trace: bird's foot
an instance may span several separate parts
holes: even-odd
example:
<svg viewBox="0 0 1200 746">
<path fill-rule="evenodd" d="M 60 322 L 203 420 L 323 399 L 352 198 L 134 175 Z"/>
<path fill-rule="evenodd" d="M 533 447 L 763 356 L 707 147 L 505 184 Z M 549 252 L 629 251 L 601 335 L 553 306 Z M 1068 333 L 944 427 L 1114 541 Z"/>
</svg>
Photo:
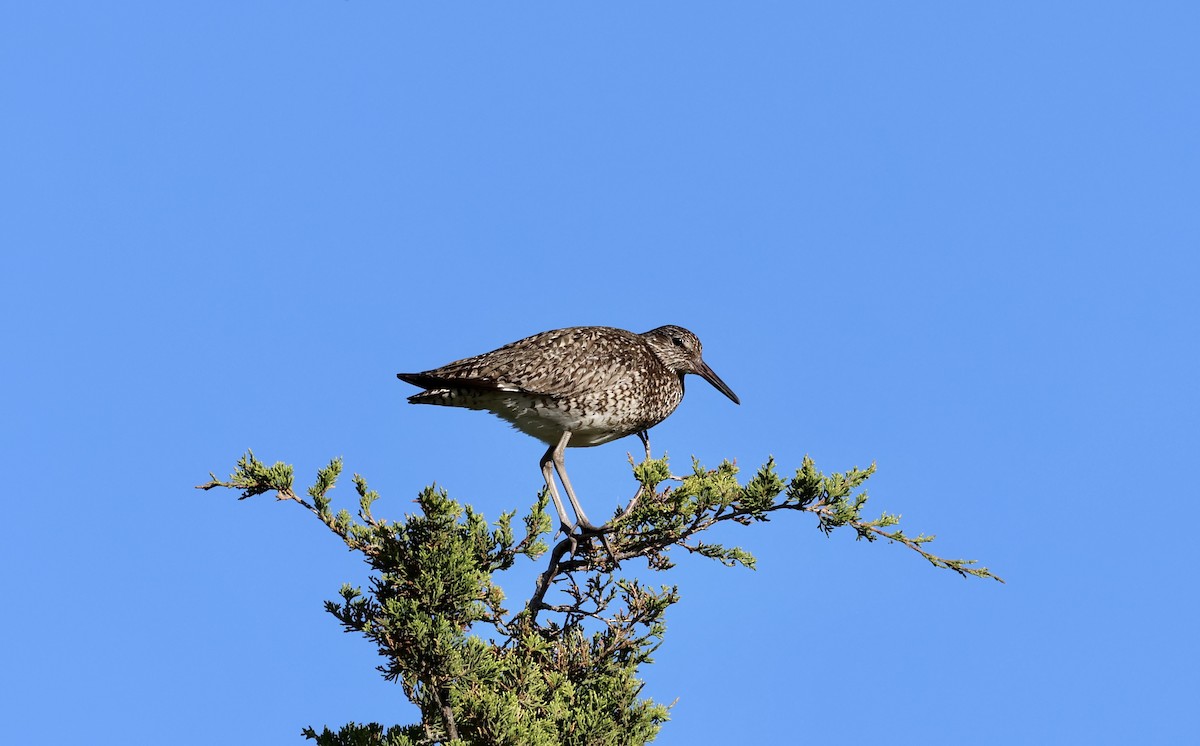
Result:
<svg viewBox="0 0 1200 746">
<path fill-rule="evenodd" d="M 605 524 L 602 526 L 597 526 L 586 519 L 580 519 L 576 526 L 579 529 L 581 536 L 601 536 L 612 531 L 612 524 Z"/>
<path fill-rule="evenodd" d="M 592 540 L 598 538 L 605 552 L 615 568 L 620 568 L 619 562 L 606 536 L 613 530 L 611 523 L 601 526 L 597 526 L 586 520 L 581 520 L 573 526 L 562 522 L 554 537 L 561 533 L 569 543 L 569 552 L 571 556 L 579 555 L 580 543 L 583 542 L 587 552 L 594 547 Z"/>
<path fill-rule="evenodd" d="M 614 568 L 619 568 L 620 564 L 606 535 L 614 529 L 610 523 L 600 527 L 581 520 L 577 526 L 579 535 L 570 537 L 586 541 L 589 548 L 594 546 L 592 539 L 598 539 Z M 573 543 L 572 550 L 577 547 Z"/>
</svg>

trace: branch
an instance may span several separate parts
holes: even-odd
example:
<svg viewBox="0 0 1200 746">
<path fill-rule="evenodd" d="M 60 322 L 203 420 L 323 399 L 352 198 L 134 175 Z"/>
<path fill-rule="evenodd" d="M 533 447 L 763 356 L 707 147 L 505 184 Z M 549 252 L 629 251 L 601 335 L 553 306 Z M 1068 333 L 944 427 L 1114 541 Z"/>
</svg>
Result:
<svg viewBox="0 0 1200 746">
<path fill-rule="evenodd" d="M 530 623 L 535 623 L 539 611 L 548 607 L 544 603 L 544 598 L 550 586 L 558 575 L 563 556 L 577 544 L 576 540 L 572 537 L 568 537 L 557 543 L 551 553 L 547 568 L 539 577 L 533 594 L 526 605 L 525 610 L 528 615 Z"/>
<path fill-rule="evenodd" d="M 818 517 L 818 528 L 827 534 L 846 525 L 868 542 L 883 538 L 911 548 L 936 567 L 953 571 L 960 575 L 1004 580 L 973 560 L 941 558 L 922 547 L 935 538 L 922 534 L 912 539 L 901 530 L 885 530 L 899 522 L 899 516 L 884 513 L 880 518 L 870 521 L 861 515 L 868 498 L 866 491 L 854 492 L 875 472 L 875 466 L 827 475 L 820 473 L 807 455 L 790 483 L 776 475 L 773 457 L 743 486 L 737 482 L 737 465 L 727 461 L 714 470 L 706 470 L 697 462 L 693 462 L 693 474 L 683 477 L 670 476 L 666 459 L 650 460 L 634 467 L 641 485 L 631 505 L 617 513 L 608 527 L 612 557 L 598 558 L 594 553 L 567 560 L 557 559 L 552 569 L 560 573 L 606 570 L 606 558 L 614 562 L 644 556 L 652 569 L 667 569 L 673 565 L 666 553 L 674 546 L 733 565 L 740 564 L 754 568 L 755 558 L 743 549 L 688 540 L 721 522 L 732 522 L 744 525 L 769 521 L 772 513 L 784 510 L 807 512 Z M 540 601 L 550 580 L 543 577 L 534 596 Z M 658 489 L 660 483 L 670 480 L 682 482 L 679 487 Z M 637 503 L 637 498 L 650 495 L 654 499 Z"/>
</svg>

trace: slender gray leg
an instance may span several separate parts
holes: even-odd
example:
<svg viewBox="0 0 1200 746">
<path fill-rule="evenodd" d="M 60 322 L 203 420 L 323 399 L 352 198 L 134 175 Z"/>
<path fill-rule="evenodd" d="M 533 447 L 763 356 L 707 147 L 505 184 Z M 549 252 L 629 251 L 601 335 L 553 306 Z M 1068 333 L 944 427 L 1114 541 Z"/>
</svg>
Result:
<svg viewBox="0 0 1200 746">
<path fill-rule="evenodd" d="M 575 526 L 566 512 L 553 478 L 552 467 L 553 469 L 555 446 L 551 446 L 546 452 L 542 459 L 540 464 L 543 475 L 561 522 L 560 530 L 569 537 L 574 530 Z"/>
<path fill-rule="evenodd" d="M 615 520 L 622 520 L 632 512 L 645 491 L 645 486 L 639 483 L 638 489 L 626 507 Z M 645 448 L 645 460 L 651 460 L 651 452 L 647 430 L 637 431 L 636 434 L 642 442 Z"/>
<path fill-rule="evenodd" d="M 581 535 L 590 535 L 598 536 L 601 544 L 614 566 L 619 568 L 620 564 L 606 536 L 607 528 L 603 527 L 598 527 L 591 523 L 584 512 L 575 494 L 566 472 L 564 458 L 565 448 L 570 439 L 571 433 L 567 430 L 560 439 L 558 444 L 551 450 L 552 461 L 578 519 L 578 526 L 581 530 Z M 571 549 L 574 553 L 574 544 Z"/>
<path fill-rule="evenodd" d="M 651 449 L 648 434 L 648 430 L 641 430 L 636 433 L 643 444 L 645 449 L 645 456 L 646 460 L 651 460 Z"/>
<path fill-rule="evenodd" d="M 551 449 L 549 453 L 552 459 L 554 467 L 563 485 L 578 520 L 578 526 L 591 533 L 599 533 L 601 529 L 590 522 L 575 494 L 566 472 L 564 458 L 565 447 L 569 441 L 571 435 L 570 431 L 565 431 L 556 446 Z"/>
</svg>

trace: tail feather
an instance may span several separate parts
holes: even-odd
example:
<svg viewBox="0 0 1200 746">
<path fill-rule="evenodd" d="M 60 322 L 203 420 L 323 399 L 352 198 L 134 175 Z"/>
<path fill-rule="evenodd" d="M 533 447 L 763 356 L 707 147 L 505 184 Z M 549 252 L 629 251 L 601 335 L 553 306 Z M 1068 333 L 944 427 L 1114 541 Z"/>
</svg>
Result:
<svg viewBox="0 0 1200 746">
<path fill-rule="evenodd" d="M 427 390 L 448 389 L 483 391 L 525 392 L 522 388 L 504 382 L 483 378 L 455 378 L 436 376 L 429 373 L 398 373 L 397 377 L 401 380 Z M 423 396 L 419 394 L 412 398 Z"/>
</svg>

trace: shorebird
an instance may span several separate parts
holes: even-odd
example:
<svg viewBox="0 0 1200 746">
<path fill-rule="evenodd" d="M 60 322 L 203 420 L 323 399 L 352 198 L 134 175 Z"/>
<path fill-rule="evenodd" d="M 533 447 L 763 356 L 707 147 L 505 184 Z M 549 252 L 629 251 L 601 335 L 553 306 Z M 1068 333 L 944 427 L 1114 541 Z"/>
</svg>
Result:
<svg viewBox="0 0 1200 746">
<path fill-rule="evenodd" d="M 604 529 L 589 522 L 565 471 L 564 450 L 568 447 L 591 447 L 637 433 L 649 452 L 647 430 L 670 416 L 684 397 L 684 375 L 699 375 L 738 405 L 739 398 L 703 360 L 701 342 L 691 331 L 670 324 L 639 334 L 611 327 L 575 327 L 542 332 L 484 354 L 459 360 L 422 373 L 399 373 L 396 377 L 425 390 L 408 398 L 410 403 L 461 407 L 489 411 L 549 446 L 539 465 L 567 537 L 578 527 L 590 534 L 603 534 Z M 557 473 L 578 520 L 571 522 L 553 480 L 552 467 Z"/>
</svg>

